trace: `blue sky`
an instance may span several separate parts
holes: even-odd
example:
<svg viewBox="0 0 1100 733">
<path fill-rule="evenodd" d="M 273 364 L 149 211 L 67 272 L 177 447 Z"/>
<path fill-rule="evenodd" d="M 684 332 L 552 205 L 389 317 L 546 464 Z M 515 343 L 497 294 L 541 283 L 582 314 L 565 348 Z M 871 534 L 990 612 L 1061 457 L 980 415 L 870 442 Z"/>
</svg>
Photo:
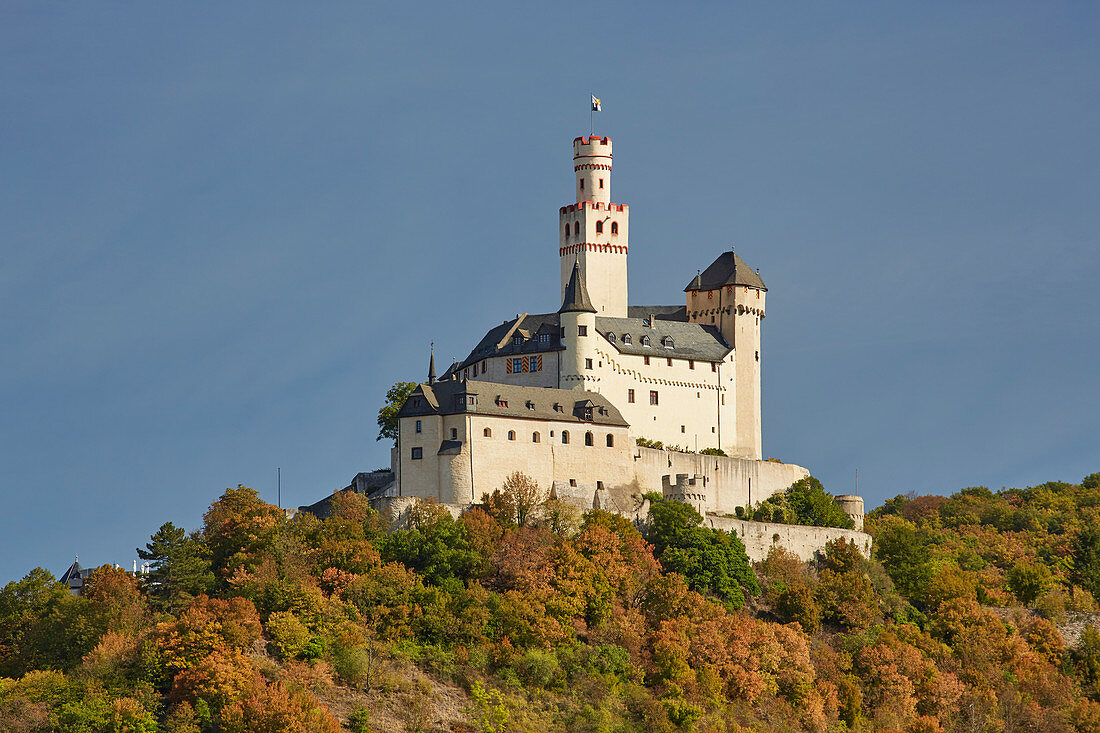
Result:
<svg viewBox="0 0 1100 733">
<path fill-rule="evenodd" d="M 680 303 L 685 282 L 731 243 L 770 286 L 764 349 L 764 454 L 808 466 L 835 493 L 851 491 L 855 473 L 870 507 L 906 490 L 946 493 L 969 485 L 1020 486 L 1100 472 L 1099 210 L 1100 172 L 1100 7 L 1085 3 L 606 4 L 140 3 L 7 2 L 0 6 L 0 543 L 0 583 L 41 564 L 59 574 L 78 552 L 83 564 L 130 563 L 138 546 L 165 520 L 196 529 L 207 506 L 228 486 L 251 485 L 274 502 L 276 467 L 282 467 L 284 505 L 307 504 L 388 461 L 387 445 L 376 442 L 375 414 L 388 385 L 424 376 L 430 340 L 442 360 L 465 355 L 487 328 L 522 311 L 545 312 L 558 306 L 557 209 L 572 196 L 570 141 L 589 130 L 588 93 L 605 100 L 596 128 L 616 141 L 613 199 L 631 205 L 630 292 L 635 303 Z"/>
</svg>

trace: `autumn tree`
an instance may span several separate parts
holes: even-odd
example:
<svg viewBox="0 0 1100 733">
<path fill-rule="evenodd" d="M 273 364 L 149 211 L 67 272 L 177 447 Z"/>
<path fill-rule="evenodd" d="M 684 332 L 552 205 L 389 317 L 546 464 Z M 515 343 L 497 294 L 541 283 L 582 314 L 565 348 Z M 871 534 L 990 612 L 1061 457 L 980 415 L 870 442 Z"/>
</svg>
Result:
<svg viewBox="0 0 1100 733">
<path fill-rule="evenodd" d="M 210 549 L 212 567 L 226 578 L 237 568 L 257 566 L 266 554 L 274 549 L 277 531 L 286 521 L 284 511 L 261 500 L 257 492 L 252 488 L 239 485 L 236 489 L 227 489 L 219 499 L 213 503 L 204 516 L 203 538 Z"/>
<path fill-rule="evenodd" d="M 487 511 L 505 525 L 525 526 L 531 522 L 545 501 L 547 492 L 539 486 L 535 480 L 520 471 L 515 471 L 506 478 L 500 489 L 494 490 L 492 494 L 483 495 L 482 499 Z"/>
<path fill-rule="evenodd" d="M 399 433 L 398 413 L 408 398 L 418 385 L 412 382 L 397 382 L 386 392 L 384 405 L 378 410 L 377 423 L 379 427 L 379 431 L 376 441 L 386 438 L 396 441 Z"/>
</svg>

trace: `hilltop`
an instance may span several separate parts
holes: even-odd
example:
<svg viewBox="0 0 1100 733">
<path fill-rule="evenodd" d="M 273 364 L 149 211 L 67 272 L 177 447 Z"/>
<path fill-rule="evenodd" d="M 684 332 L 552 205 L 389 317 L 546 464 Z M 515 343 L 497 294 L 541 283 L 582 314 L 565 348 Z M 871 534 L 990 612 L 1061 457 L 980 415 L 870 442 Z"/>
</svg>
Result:
<svg viewBox="0 0 1100 733">
<path fill-rule="evenodd" d="M 873 558 L 838 540 L 808 563 L 778 547 L 763 561 L 750 565 L 738 537 L 705 527 L 692 506 L 655 497 L 643 526 L 598 509 L 579 515 L 566 504 L 502 492 L 456 519 L 430 502 L 421 503 L 394 529 L 353 491 L 333 496 L 333 514 L 323 520 L 302 512 L 292 520 L 244 486 L 224 491 L 193 533 L 166 523 L 140 550 L 153 572 L 138 576 L 105 566 L 92 573 L 78 597 L 40 568 L 0 590 L 0 728 L 13 731 L 334 731 L 342 730 L 579 731 L 897 730 L 912 733 L 984 730 L 1100 731 L 1100 621 L 1100 473 L 1075 484 L 1052 482 L 1024 489 L 966 488 L 950 496 L 898 496 L 866 515 L 866 529 L 874 538 Z"/>
</svg>

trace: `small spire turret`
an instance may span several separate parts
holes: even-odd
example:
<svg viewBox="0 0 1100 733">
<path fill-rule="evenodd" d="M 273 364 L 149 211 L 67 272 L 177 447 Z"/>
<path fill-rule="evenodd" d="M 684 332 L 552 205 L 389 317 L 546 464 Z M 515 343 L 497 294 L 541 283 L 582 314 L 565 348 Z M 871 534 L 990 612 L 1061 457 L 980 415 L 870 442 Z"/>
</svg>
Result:
<svg viewBox="0 0 1100 733">
<path fill-rule="evenodd" d="M 430 360 L 428 374 L 428 384 L 434 384 L 436 380 L 436 372 L 434 360 L 434 342 L 431 342 L 430 351 Z"/>
</svg>

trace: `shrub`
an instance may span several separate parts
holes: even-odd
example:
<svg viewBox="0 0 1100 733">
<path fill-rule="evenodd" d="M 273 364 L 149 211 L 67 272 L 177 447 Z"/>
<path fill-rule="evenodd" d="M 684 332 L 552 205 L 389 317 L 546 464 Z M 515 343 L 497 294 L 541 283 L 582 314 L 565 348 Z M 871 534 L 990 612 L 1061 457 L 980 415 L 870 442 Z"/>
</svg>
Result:
<svg viewBox="0 0 1100 733">
<path fill-rule="evenodd" d="M 312 636 L 308 628 L 290 611 L 282 611 L 271 614 L 266 625 L 266 630 L 279 657 L 285 660 L 300 657 L 312 640 Z"/>
</svg>

